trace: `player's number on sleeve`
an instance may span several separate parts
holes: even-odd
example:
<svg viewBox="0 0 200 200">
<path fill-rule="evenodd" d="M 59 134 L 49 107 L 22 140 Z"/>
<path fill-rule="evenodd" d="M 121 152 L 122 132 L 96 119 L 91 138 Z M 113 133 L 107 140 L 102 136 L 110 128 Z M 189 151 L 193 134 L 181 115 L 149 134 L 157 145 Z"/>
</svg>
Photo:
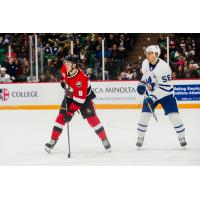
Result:
<svg viewBox="0 0 200 200">
<path fill-rule="evenodd" d="M 166 82 L 171 80 L 171 75 L 169 74 L 162 77 L 163 82 Z"/>
</svg>

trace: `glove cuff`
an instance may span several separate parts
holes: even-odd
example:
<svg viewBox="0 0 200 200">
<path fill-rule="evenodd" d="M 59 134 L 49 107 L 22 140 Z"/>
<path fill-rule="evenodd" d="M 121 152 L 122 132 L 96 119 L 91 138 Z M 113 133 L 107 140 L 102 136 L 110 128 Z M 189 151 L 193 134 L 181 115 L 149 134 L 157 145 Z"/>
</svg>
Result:
<svg viewBox="0 0 200 200">
<path fill-rule="evenodd" d="M 152 99 L 153 103 L 157 101 L 157 97 L 154 95 L 152 95 L 148 96 Z"/>
</svg>

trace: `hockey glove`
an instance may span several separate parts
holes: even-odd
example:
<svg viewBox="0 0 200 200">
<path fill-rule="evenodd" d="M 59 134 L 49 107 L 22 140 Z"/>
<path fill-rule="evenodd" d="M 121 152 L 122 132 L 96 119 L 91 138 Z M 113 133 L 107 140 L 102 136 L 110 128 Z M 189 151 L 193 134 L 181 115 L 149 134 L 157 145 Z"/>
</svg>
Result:
<svg viewBox="0 0 200 200">
<path fill-rule="evenodd" d="M 70 89 L 65 88 L 65 94 L 67 98 L 71 99 L 73 97 L 73 93 L 68 90 Z"/>
<path fill-rule="evenodd" d="M 70 90 L 70 88 L 69 90 L 66 86 L 66 83 L 65 82 L 61 82 L 61 86 L 64 90 L 65 92 L 65 96 L 68 98 L 72 98 L 73 94 Z"/>
<path fill-rule="evenodd" d="M 145 104 L 150 104 L 152 106 L 154 102 L 153 102 L 152 98 L 149 97 L 144 100 Z"/>
<path fill-rule="evenodd" d="M 64 89 L 66 89 L 66 83 L 62 81 L 61 83 L 61 87 Z"/>
<path fill-rule="evenodd" d="M 139 85 L 138 84 L 137 89 L 138 94 L 143 95 L 145 93 L 146 89 L 145 85 Z"/>
<path fill-rule="evenodd" d="M 144 99 L 144 103 L 149 104 L 152 108 L 152 106 L 155 102 L 156 101 L 156 97 L 150 95 L 150 96 Z"/>
</svg>

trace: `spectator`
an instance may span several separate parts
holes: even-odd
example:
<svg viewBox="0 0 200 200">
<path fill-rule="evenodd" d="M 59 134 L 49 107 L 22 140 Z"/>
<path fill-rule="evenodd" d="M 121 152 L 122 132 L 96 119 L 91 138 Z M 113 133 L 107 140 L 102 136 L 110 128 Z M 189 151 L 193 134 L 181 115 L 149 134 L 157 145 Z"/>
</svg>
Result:
<svg viewBox="0 0 200 200">
<path fill-rule="evenodd" d="M 5 83 L 12 82 L 10 78 L 10 75 L 6 73 L 6 68 L 2 67 L 1 69 L 0 67 L 0 83 Z"/>
<path fill-rule="evenodd" d="M 49 44 L 50 43 L 46 43 L 45 49 L 44 50 L 45 56 L 47 56 L 52 55 L 52 49 Z"/>
<path fill-rule="evenodd" d="M 184 63 L 186 59 L 186 58 L 180 55 L 180 56 L 177 57 L 177 64 L 176 62 L 177 66 L 182 66 L 183 68 L 184 64 Z"/>
<path fill-rule="evenodd" d="M 28 59 L 24 58 L 23 61 L 22 65 L 21 66 L 21 74 L 27 77 L 28 76 L 30 75 L 30 65 Z"/>
<path fill-rule="evenodd" d="M 83 48 L 81 48 L 80 51 L 80 60 L 86 60 L 87 56 L 87 51 Z"/>
<path fill-rule="evenodd" d="M 126 60 L 128 56 L 128 50 L 127 52 L 128 46 L 128 44 L 125 37 L 125 34 L 121 34 L 120 37 L 119 43 L 118 47 L 119 45 L 119 50 L 120 50 L 122 54 L 122 58 Z"/>
<path fill-rule="evenodd" d="M 85 53 L 95 53 L 96 51 L 96 47 L 92 41 L 91 42 L 91 37 L 89 36 L 86 37 L 86 42 L 84 46 L 85 51 L 87 52 Z M 98 43 L 97 41 L 97 43 L 96 46 Z"/>
<path fill-rule="evenodd" d="M 128 77 L 127 77 L 125 72 L 121 72 L 119 79 L 120 80 L 129 80 Z"/>
<path fill-rule="evenodd" d="M 190 78 L 199 78 L 199 73 L 198 75 L 197 67 L 192 64 L 189 65 Z"/>
<path fill-rule="evenodd" d="M 64 57 L 65 56 L 64 52 L 63 47 L 59 47 L 59 49 L 57 53 L 57 57 L 60 59 Z"/>
<path fill-rule="evenodd" d="M 109 58 L 111 55 L 111 51 L 107 48 L 105 46 L 104 56 L 105 58 Z M 102 49 L 99 49 L 97 52 L 98 59 L 101 60 L 102 58 Z M 100 46 L 100 48 L 101 48 L 101 47 Z"/>
<path fill-rule="evenodd" d="M 9 64 L 8 64 L 6 69 L 8 74 L 10 75 L 12 81 L 13 79 L 13 82 L 16 78 L 18 69 L 19 69 L 19 66 L 15 65 L 15 59 L 11 57 L 9 60 Z"/>
<path fill-rule="evenodd" d="M 47 71 L 51 74 L 56 74 L 57 72 L 55 60 L 49 59 L 48 58 L 46 69 L 45 71 Z"/>
<path fill-rule="evenodd" d="M 174 72 L 172 72 L 172 80 L 176 80 L 176 73 Z"/>
<path fill-rule="evenodd" d="M 193 38 L 192 41 L 191 45 L 193 50 L 195 51 L 196 47 L 195 40 Z"/>
<path fill-rule="evenodd" d="M 41 74 L 39 80 L 39 82 L 46 82 L 47 80 L 45 74 Z"/>
<path fill-rule="evenodd" d="M 164 34 L 160 34 L 158 41 L 158 45 L 160 46 L 162 52 L 162 49 L 166 49 L 165 48 L 167 44 L 166 39 L 163 35 Z"/>
<path fill-rule="evenodd" d="M 181 57 L 182 57 L 183 54 L 181 49 L 177 49 L 174 54 L 174 58 L 177 59 Z"/>
<path fill-rule="evenodd" d="M 126 77 L 129 79 L 127 80 L 132 80 L 133 76 L 133 68 L 132 70 L 131 65 L 129 65 L 127 66 L 127 70 Z"/>
<path fill-rule="evenodd" d="M 57 82 L 57 80 L 54 74 L 50 74 L 50 82 Z"/>
<path fill-rule="evenodd" d="M 55 61 L 56 65 L 55 64 L 57 71 L 60 70 L 63 64 L 64 57 L 57 57 Z"/>
<path fill-rule="evenodd" d="M 178 79 L 182 79 L 185 78 L 183 67 L 183 66 L 180 65 L 178 68 L 176 75 L 177 80 Z"/>
<path fill-rule="evenodd" d="M 94 59 L 94 66 L 93 70 L 96 75 L 96 77 L 98 80 L 102 79 L 102 68 L 100 67 L 102 67 L 101 63 L 96 56 Z M 106 67 L 107 63 L 105 60 L 105 65 Z"/>
<path fill-rule="evenodd" d="M 4 38 L 3 44 L 5 45 L 9 45 L 11 43 L 12 39 L 11 35 L 10 34 L 6 34 Z"/>
<path fill-rule="evenodd" d="M 52 53 L 53 55 L 57 55 L 58 51 L 59 51 L 59 47 L 57 42 L 55 41 L 54 40 L 54 44 L 52 48 Z"/>
<path fill-rule="evenodd" d="M 23 58 L 28 58 L 28 52 L 26 48 L 24 47 L 26 46 L 22 46 L 22 49 L 21 47 L 18 54 L 18 58 L 21 60 L 25 59 Z"/>
<path fill-rule="evenodd" d="M 135 72 L 134 70 L 133 75 L 131 80 L 139 80 L 138 75 L 136 71 Z"/>
<path fill-rule="evenodd" d="M 186 48 L 185 52 L 185 56 L 186 54 L 187 59 L 192 60 L 190 59 L 194 59 L 195 55 L 195 51 L 193 49 L 191 45 L 190 45 Z"/>
<path fill-rule="evenodd" d="M 63 50 L 64 56 L 66 56 L 70 54 L 71 52 L 70 53 L 71 49 L 71 42 L 72 38 L 71 34 L 63 34 L 63 36 L 59 39 L 60 43 L 61 44 L 65 44 L 63 46 Z"/>
<path fill-rule="evenodd" d="M 123 65 L 122 64 L 122 54 L 117 47 L 116 43 L 115 46 L 114 44 L 111 52 L 111 57 L 113 60 L 113 70 L 115 70 L 117 74 L 118 75 L 119 75 Z"/>
<path fill-rule="evenodd" d="M 96 80 L 96 76 L 93 72 L 92 68 L 87 68 L 87 72 L 86 73 L 90 80 Z"/>
<path fill-rule="evenodd" d="M 5 57 L 5 58 L 2 64 L 2 67 L 5 67 L 7 69 L 8 68 L 10 64 L 9 63 L 9 58 Z"/>
<path fill-rule="evenodd" d="M 180 45 L 180 46 L 185 53 L 186 47 L 185 40 L 183 39 L 182 38 Z"/>
<path fill-rule="evenodd" d="M 73 50 L 75 55 L 78 55 L 81 50 L 82 46 L 81 45 L 80 38 L 76 38 L 75 44 L 74 45 L 74 49 Z"/>
<path fill-rule="evenodd" d="M 106 41 L 106 45 L 110 51 L 111 51 L 114 44 L 117 44 L 117 42 L 115 38 L 114 34 L 110 33 L 112 34 L 109 34 L 109 37 Z"/>
</svg>

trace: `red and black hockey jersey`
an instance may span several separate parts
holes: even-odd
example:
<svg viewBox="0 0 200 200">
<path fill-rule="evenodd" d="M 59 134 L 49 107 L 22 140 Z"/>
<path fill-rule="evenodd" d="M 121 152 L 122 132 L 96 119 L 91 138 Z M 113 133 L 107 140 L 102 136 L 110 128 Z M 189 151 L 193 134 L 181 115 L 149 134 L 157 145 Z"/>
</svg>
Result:
<svg viewBox="0 0 200 200">
<path fill-rule="evenodd" d="M 81 69 L 77 68 L 77 73 L 71 76 L 68 76 L 67 71 L 65 65 L 63 65 L 61 69 L 62 79 L 66 84 L 69 91 L 71 92 L 73 101 L 72 104 L 72 106 L 70 106 L 70 110 L 77 111 L 85 101 L 87 97 L 88 98 L 92 99 L 95 98 L 95 95 L 91 88 L 91 86 L 89 78 L 87 76 Z"/>
</svg>

